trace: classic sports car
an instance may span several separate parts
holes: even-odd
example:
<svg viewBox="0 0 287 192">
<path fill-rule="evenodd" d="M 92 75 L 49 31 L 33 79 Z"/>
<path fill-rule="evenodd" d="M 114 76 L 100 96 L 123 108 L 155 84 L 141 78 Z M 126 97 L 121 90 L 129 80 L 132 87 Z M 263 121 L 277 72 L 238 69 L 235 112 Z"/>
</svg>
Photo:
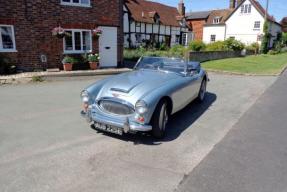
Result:
<svg viewBox="0 0 287 192">
<path fill-rule="evenodd" d="M 86 118 L 88 122 L 92 123 L 95 129 L 118 134 L 138 132 L 146 132 L 151 131 L 152 135 L 157 138 L 164 137 L 166 126 L 169 116 L 180 110 L 196 98 L 199 101 L 203 101 L 205 96 L 208 78 L 207 73 L 203 70 L 198 62 L 186 62 L 180 59 L 156 57 L 142 57 L 137 63 L 133 71 L 114 76 L 101 80 L 90 86 L 81 92 L 81 97 L 84 104 L 84 108 L 80 115 Z"/>
</svg>

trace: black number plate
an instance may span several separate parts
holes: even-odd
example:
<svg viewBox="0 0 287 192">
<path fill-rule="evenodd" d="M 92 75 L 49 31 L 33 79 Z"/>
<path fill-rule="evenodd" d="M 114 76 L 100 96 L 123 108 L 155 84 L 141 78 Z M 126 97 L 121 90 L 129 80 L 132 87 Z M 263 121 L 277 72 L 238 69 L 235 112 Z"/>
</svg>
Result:
<svg viewBox="0 0 287 192">
<path fill-rule="evenodd" d="M 96 122 L 95 121 L 94 125 L 96 129 L 112 133 L 120 135 L 124 134 L 123 133 L 123 132 L 122 128 L 120 128 L 113 126 L 100 123 Z"/>
</svg>

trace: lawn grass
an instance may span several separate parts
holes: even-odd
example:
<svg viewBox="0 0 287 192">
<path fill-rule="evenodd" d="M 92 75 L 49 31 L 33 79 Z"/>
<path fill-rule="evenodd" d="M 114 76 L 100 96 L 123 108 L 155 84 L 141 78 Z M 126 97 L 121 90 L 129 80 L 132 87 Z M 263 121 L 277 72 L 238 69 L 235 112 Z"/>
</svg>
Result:
<svg viewBox="0 0 287 192">
<path fill-rule="evenodd" d="M 224 59 L 220 60 L 209 61 L 202 63 L 203 68 L 210 70 L 222 71 L 239 73 L 250 74 L 256 74 L 261 75 L 263 74 L 268 75 L 272 75 L 280 73 L 287 65 L 287 53 L 280 53 L 282 54 L 272 55 L 262 55 L 250 56 L 239 58 Z"/>
</svg>

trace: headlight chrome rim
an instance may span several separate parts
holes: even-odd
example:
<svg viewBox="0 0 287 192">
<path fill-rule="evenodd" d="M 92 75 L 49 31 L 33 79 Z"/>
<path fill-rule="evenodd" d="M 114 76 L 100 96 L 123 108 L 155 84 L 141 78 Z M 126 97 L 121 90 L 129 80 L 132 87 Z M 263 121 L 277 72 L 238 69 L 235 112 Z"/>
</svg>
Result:
<svg viewBox="0 0 287 192">
<path fill-rule="evenodd" d="M 146 113 L 148 109 L 147 106 L 146 102 L 142 100 L 139 100 L 135 105 L 135 109 L 137 113 L 141 115 Z"/>
<path fill-rule="evenodd" d="M 88 91 L 84 90 L 81 92 L 81 97 L 83 102 L 86 103 L 88 103 L 90 98 Z"/>
</svg>

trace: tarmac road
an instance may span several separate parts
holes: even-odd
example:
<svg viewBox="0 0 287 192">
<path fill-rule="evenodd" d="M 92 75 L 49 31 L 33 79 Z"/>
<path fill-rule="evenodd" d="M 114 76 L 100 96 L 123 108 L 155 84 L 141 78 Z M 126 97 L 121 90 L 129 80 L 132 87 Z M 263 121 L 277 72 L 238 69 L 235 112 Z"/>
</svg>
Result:
<svg viewBox="0 0 287 192">
<path fill-rule="evenodd" d="M 71 79 L 63 81 L 46 82 L 35 84 L 0 86 L 0 191 L 7 192 L 23 191 L 36 192 L 95 191 L 138 191 L 173 191 L 186 174 L 190 173 L 222 139 L 243 114 L 255 103 L 258 98 L 276 79 L 275 77 L 248 77 L 225 75 L 210 74 L 211 81 L 209 85 L 206 100 L 203 104 L 192 103 L 183 110 L 173 116 L 168 126 L 167 137 L 163 140 L 155 140 L 147 135 L 128 135 L 121 137 L 100 133 L 94 130 L 80 117 L 81 103 L 79 96 L 80 92 L 84 87 L 102 77 L 98 77 L 86 79 Z"/>
</svg>

